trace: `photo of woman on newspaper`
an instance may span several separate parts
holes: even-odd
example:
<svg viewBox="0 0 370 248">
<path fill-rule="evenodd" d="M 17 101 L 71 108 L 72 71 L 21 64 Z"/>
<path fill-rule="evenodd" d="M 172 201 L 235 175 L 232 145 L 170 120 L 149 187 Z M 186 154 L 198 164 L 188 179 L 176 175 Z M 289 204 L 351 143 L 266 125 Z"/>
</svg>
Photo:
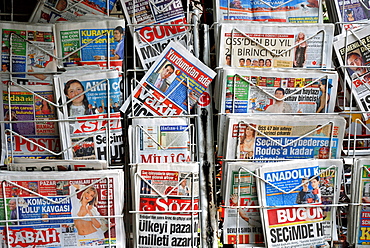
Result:
<svg viewBox="0 0 370 248">
<path fill-rule="evenodd" d="M 327 81 L 325 80 L 321 80 L 319 84 L 320 93 L 321 93 L 320 97 L 318 98 L 317 107 L 316 113 L 325 113 L 330 100 L 330 95 L 328 92 L 328 91 L 332 86 L 331 84 L 327 84 Z"/>
<path fill-rule="evenodd" d="M 305 63 L 306 59 L 306 57 L 307 41 L 303 42 L 305 39 L 305 35 L 303 32 L 299 32 L 301 33 L 298 33 L 295 44 L 296 45 L 294 51 L 295 49 L 294 58 L 293 67 L 303 67 Z"/>
<path fill-rule="evenodd" d="M 250 124 L 250 126 L 246 126 L 244 133 L 240 140 L 240 159 L 252 159 L 254 154 L 255 133 L 255 130 L 251 127 L 252 125 L 255 129 L 256 125 L 254 124 Z"/>
<path fill-rule="evenodd" d="M 89 105 L 89 102 L 85 94 L 83 94 L 78 97 L 74 99 L 73 98 L 85 91 L 84 87 L 80 81 L 75 79 L 72 79 L 67 82 L 64 89 L 64 93 L 67 97 L 67 101 L 71 99 L 73 99 L 72 101 L 67 104 L 67 106 L 69 117 L 85 115 L 89 115 L 90 113 L 88 105 Z"/>
<path fill-rule="evenodd" d="M 96 206 L 98 202 L 98 193 L 95 187 L 91 186 L 83 191 L 81 195 L 80 199 L 78 199 L 77 194 L 72 197 L 71 196 L 72 210 L 71 212 L 73 217 L 85 217 L 87 218 L 77 219 L 74 220 L 75 228 L 77 229 L 79 245 L 83 244 L 95 245 L 104 244 L 104 233 L 101 227 L 102 227 L 101 218 L 91 218 L 91 216 L 99 216 L 100 214 L 97 209 Z M 70 185 L 70 194 L 74 193 L 84 186 L 78 185 Z"/>
</svg>

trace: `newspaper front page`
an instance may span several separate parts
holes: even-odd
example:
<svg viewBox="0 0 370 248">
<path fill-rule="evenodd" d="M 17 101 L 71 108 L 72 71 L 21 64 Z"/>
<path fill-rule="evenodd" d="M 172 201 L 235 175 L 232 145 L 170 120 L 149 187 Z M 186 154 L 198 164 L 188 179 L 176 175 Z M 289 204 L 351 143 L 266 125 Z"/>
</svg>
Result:
<svg viewBox="0 0 370 248">
<path fill-rule="evenodd" d="M 120 79 L 118 71 L 112 70 L 96 72 L 95 71 L 79 73 L 75 72 L 65 73 L 56 77 L 57 91 L 57 96 L 63 106 L 62 110 L 58 113 L 60 117 L 71 121 L 62 122 L 60 126 L 61 130 L 61 137 L 64 141 L 63 146 L 68 149 L 65 153 L 65 158 L 74 159 L 89 159 L 108 160 L 108 154 L 111 158 L 109 162 L 120 162 L 123 155 L 123 143 L 121 123 L 119 107 L 122 103 L 122 96 L 119 85 Z"/>
<path fill-rule="evenodd" d="M 370 116 L 370 74 L 369 70 L 370 60 L 370 52 L 368 47 L 370 43 L 370 26 L 367 26 L 360 29 L 355 29 L 353 33 L 347 32 L 346 35 L 339 36 L 336 42 L 334 42 L 334 48 L 340 65 L 348 67 L 343 68 L 345 75 L 345 80 L 357 103 L 357 104 L 361 111 L 364 111 L 363 116 L 364 120 L 368 120 Z"/>
<path fill-rule="evenodd" d="M 246 69 L 224 69 L 220 71 L 222 80 L 219 84 L 222 94 L 219 108 L 222 113 L 330 113 L 334 112 L 337 90 L 337 84 L 338 78 L 337 73 L 314 70 L 305 71 L 301 70 L 269 70 L 244 68 Z"/>
<path fill-rule="evenodd" d="M 1 22 L 0 26 L 2 50 L 0 59 L 2 68 L 1 72 L 5 73 L 0 75 L 0 80 L 6 82 L 10 80 L 10 75 L 4 74 L 7 72 L 21 72 L 18 74 L 12 74 L 14 82 L 21 84 L 26 84 L 30 85 L 35 84 L 50 84 L 52 79 L 50 72 L 56 72 L 57 68 L 57 64 L 55 59 L 51 55 L 55 56 L 55 39 L 52 25 L 41 25 L 25 23 L 9 22 Z M 32 74 L 24 74 L 28 72 Z"/>
<path fill-rule="evenodd" d="M 134 221 L 135 247 L 141 248 L 148 247 L 198 247 L 199 243 L 198 229 L 199 227 L 199 165 L 195 163 L 177 163 L 165 164 L 138 164 L 136 169 L 135 182 L 134 186 L 135 190 L 135 207 L 136 211 Z"/>
<path fill-rule="evenodd" d="M 78 0 L 47 0 L 45 1 L 40 1 L 37 5 L 35 9 L 30 18 L 30 22 L 47 23 L 54 23 L 62 21 L 71 21 L 82 18 L 86 15 L 96 15 L 105 16 L 109 14 L 113 8 L 117 1 L 118 0 L 86 0 L 82 1 Z"/>
<path fill-rule="evenodd" d="M 49 159 L 61 157 L 57 154 L 61 151 L 61 145 L 59 135 L 58 125 L 55 121 L 57 118 L 57 111 L 54 105 L 55 103 L 54 88 L 49 85 L 30 85 L 22 87 L 16 86 L 7 86 L 2 84 L 1 91 L 1 105 L 0 112 L 2 117 L 1 120 L 4 121 L 1 125 L 2 152 L 1 159 L 2 163 L 9 163 L 16 157 L 25 157 L 43 159 Z"/>
<path fill-rule="evenodd" d="M 102 69 L 115 69 L 122 72 L 124 53 L 125 29 L 125 20 L 118 18 L 110 18 L 108 19 L 102 19 L 74 22 L 62 22 L 55 24 L 56 40 L 56 44 L 58 51 L 58 58 L 66 58 L 60 62 L 64 66 L 97 65 Z"/>
<path fill-rule="evenodd" d="M 3 172 L 0 177 L 5 191 L 5 196 L 1 190 L 0 211 L 1 220 L 0 231 L 0 247 L 29 248 L 54 247 L 56 248 L 67 247 L 75 248 L 80 247 L 108 247 L 111 243 L 111 247 L 125 247 L 123 222 L 121 217 L 109 217 L 120 215 L 123 207 L 123 172 L 116 170 L 105 171 L 65 172 L 29 172 L 25 174 L 14 172 Z"/>
<path fill-rule="evenodd" d="M 310 23 L 322 23 L 322 8 L 318 1 L 303 0 L 281 1 L 266 0 L 266 1 L 226 0 L 214 0 L 217 11 L 218 10 L 217 14 L 219 22 L 234 21 L 260 21 L 267 22 Z"/>
<path fill-rule="evenodd" d="M 188 119 L 179 117 L 180 118 L 167 118 L 133 119 L 132 123 L 133 129 L 133 138 L 131 143 L 134 148 L 131 163 L 163 163 L 186 162 L 194 161 L 193 155 L 191 149 L 192 135 L 194 135 L 193 129 L 190 124 Z"/>
<path fill-rule="evenodd" d="M 332 44 L 334 28 L 334 24 L 292 24 L 288 25 L 272 24 L 266 24 L 262 25 L 255 23 L 248 23 L 248 25 L 227 23 L 221 25 L 220 29 L 219 46 L 221 48 L 218 55 L 218 65 L 224 67 L 243 67 L 266 68 L 331 68 L 331 63 Z M 239 62 L 244 59 L 244 66 Z"/>
<path fill-rule="evenodd" d="M 224 150 L 223 154 L 226 159 L 252 159 L 256 160 L 291 159 L 303 159 L 314 158 L 321 159 L 338 158 L 340 157 L 345 126 L 345 118 L 335 115 L 305 115 L 304 117 L 297 115 L 283 115 L 285 114 L 271 116 L 261 115 L 241 115 L 235 116 L 232 114 L 227 116 L 226 135 L 223 146 Z"/>
<path fill-rule="evenodd" d="M 343 27 L 345 29 L 352 29 L 366 26 L 365 22 L 366 24 L 370 17 L 370 2 L 367 0 L 336 0 L 329 3 L 330 5 L 335 4 L 335 9 L 332 14 L 336 17 L 332 19 L 340 22 L 344 22 Z"/>
<path fill-rule="evenodd" d="M 251 173 L 255 173 L 256 168 L 260 167 L 261 164 L 242 162 L 226 162 L 223 171 L 225 175 L 222 180 L 222 185 L 224 189 L 224 198 L 225 205 L 231 206 L 225 209 L 223 228 L 223 232 L 224 244 L 247 244 L 255 246 L 263 246 L 264 240 L 260 213 L 260 209 L 247 207 L 255 207 L 259 206 L 257 194 L 256 182 L 257 178 Z M 233 207 L 246 207 L 244 208 L 231 208 Z"/>
<path fill-rule="evenodd" d="M 171 42 L 162 53 L 144 76 L 140 82 L 135 88 L 131 95 L 125 102 L 121 109 L 122 112 L 136 116 L 171 115 L 189 114 L 190 110 L 197 102 L 200 97 L 212 81 L 216 74 L 215 72 L 205 65 L 198 59 L 184 48 L 184 46 L 177 42 Z"/>
<path fill-rule="evenodd" d="M 311 160 L 305 161 L 301 161 L 267 164 L 259 169 L 259 175 L 263 180 L 258 185 L 258 194 L 261 205 L 273 208 L 263 208 L 262 213 L 263 223 L 265 230 L 266 243 L 268 247 L 300 248 L 321 247 L 329 247 L 329 244 L 325 241 L 324 222 L 323 224 L 324 211 L 320 206 L 322 205 L 319 184 L 320 169 L 317 160 Z M 300 206 L 296 204 L 305 204 L 305 206 Z M 310 207 L 306 205 L 318 205 Z M 302 187 L 300 191 L 298 189 Z"/>
<path fill-rule="evenodd" d="M 122 0 L 124 13 L 129 24 L 133 24 L 130 29 L 135 41 L 135 46 L 144 69 L 149 69 L 156 60 L 157 58 L 171 41 L 179 41 L 186 47 L 190 48 L 192 44 L 190 41 L 191 34 L 185 14 L 181 0 L 156 0 L 158 1 L 142 0 L 135 1 L 127 0 Z"/>
<path fill-rule="evenodd" d="M 353 205 L 351 213 L 351 221 L 354 223 L 349 230 L 350 242 L 357 247 L 368 247 L 370 240 L 369 232 L 370 228 L 370 166 L 370 160 L 364 157 L 355 160 L 353 168 L 353 175 L 352 180 L 353 184 L 351 188 L 351 192 L 353 195 L 353 200 L 356 205 Z"/>
</svg>

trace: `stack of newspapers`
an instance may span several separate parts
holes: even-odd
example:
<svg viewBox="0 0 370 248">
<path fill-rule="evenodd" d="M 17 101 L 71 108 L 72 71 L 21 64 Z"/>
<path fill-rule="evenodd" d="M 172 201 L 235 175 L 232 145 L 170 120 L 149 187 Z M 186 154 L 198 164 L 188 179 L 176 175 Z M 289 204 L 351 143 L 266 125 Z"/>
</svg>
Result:
<svg viewBox="0 0 370 248">
<path fill-rule="evenodd" d="M 213 2 L 217 9 L 216 20 L 217 44 L 217 75 L 214 94 L 215 106 L 218 111 L 218 156 L 223 159 L 221 186 L 221 194 L 225 209 L 223 235 L 223 244 L 236 244 L 241 247 L 332 247 L 338 236 L 336 228 L 336 204 L 338 203 L 343 163 L 340 159 L 343 139 L 346 129 L 346 122 L 344 118 L 334 113 L 336 102 L 339 76 L 332 68 L 332 52 L 334 37 L 334 24 L 323 23 L 321 1 L 294 0 L 290 1 L 229 1 L 217 0 Z"/>
<path fill-rule="evenodd" d="M 122 213 L 124 202 L 124 182 L 123 171 L 115 169 L 117 165 L 122 168 L 124 150 L 120 108 L 123 103 L 122 89 L 121 85 L 124 55 L 125 20 L 107 16 L 117 1 L 87 1 L 60 0 L 39 2 L 29 23 L 1 22 L 0 27 L 2 50 L 0 60 L 2 65 L 0 102 L 1 122 L 1 163 L 5 167 L 0 176 L 3 189 L 0 194 L 0 247 L 126 247 L 126 242 Z"/>
</svg>

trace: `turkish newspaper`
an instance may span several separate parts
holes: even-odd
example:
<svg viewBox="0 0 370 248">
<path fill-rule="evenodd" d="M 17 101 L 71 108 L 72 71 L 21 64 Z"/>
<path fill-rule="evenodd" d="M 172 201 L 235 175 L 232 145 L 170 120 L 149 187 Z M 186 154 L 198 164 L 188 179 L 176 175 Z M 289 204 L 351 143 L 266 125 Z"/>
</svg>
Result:
<svg viewBox="0 0 370 248">
<path fill-rule="evenodd" d="M 135 247 L 141 248 L 148 247 L 199 247 L 199 241 L 198 231 L 199 225 L 199 164 L 195 163 L 177 163 L 165 164 L 138 164 L 136 168 L 135 182 L 134 186 L 135 190 L 135 216 L 134 221 Z"/>
<path fill-rule="evenodd" d="M 216 19 L 218 22 L 235 21 L 254 21 L 273 22 L 306 23 L 322 23 L 322 5 L 317 1 L 302 0 L 282 1 L 272 1 L 274 0 L 260 1 L 214 0 L 217 11 L 217 15 Z"/>
<path fill-rule="evenodd" d="M 179 117 L 180 118 L 158 118 L 142 119 L 140 118 L 132 120 L 133 132 L 132 144 L 133 150 L 131 162 L 134 163 L 162 163 L 185 162 L 189 162 L 194 161 L 192 147 L 192 135 L 194 135 L 194 131 L 188 119 Z"/>
<path fill-rule="evenodd" d="M 49 23 L 55 23 L 59 21 L 71 21 L 80 19 L 86 15 L 98 15 L 102 16 L 107 15 L 110 13 L 117 1 L 118 0 L 82 0 L 84 1 L 76 0 L 48 0 L 44 1 L 40 1 L 37 5 L 29 20 L 30 22 Z"/>
<path fill-rule="evenodd" d="M 370 25 L 359 29 L 352 30 L 353 33 L 346 32 L 347 35 L 338 36 L 337 42 L 334 42 L 334 47 L 340 66 L 348 66 L 343 68 L 345 75 L 345 80 L 357 103 L 360 110 L 364 112 L 363 117 L 366 121 L 370 116 L 370 73 L 369 69 L 370 61 L 370 52 L 368 47 L 370 43 Z"/>
<path fill-rule="evenodd" d="M 188 114 L 190 110 L 197 102 L 200 97 L 215 77 L 216 73 L 205 65 L 198 59 L 184 48 L 179 42 L 170 42 L 169 44 L 144 76 L 121 108 L 121 111 L 129 115 L 138 116 L 157 116 Z"/>
<path fill-rule="evenodd" d="M 321 113 L 330 113 L 334 112 L 336 98 L 338 77 L 337 73 L 324 71 L 312 70 L 279 70 L 251 69 L 247 68 L 243 69 L 226 69 L 220 70 L 222 80 L 218 85 L 221 96 L 218 107 L 221 113 Z M 279 103 L 286 106 L 279 108 L 273 107 Z"/>
<path fill-rule="evenodd" d="M 28 171 L 26 172 L 34 171 L 74 171 L 99 170 L 108 169 L 108 164 L 106 160 L 64 160 L 50 159 L 46 160 L 23 158 L 14 158 L 12 163 L 8 164 L 8 171 Z"/>
<path fill-rule="evenodd" d="M 354 204 L 351 211 L 351 222 L 355 224 L 353 224 L 348 231 L 349 235 L 349 242 L 357 247 L 368 247 L 370 242 L 370 237 L 369 233 L 370 227 L 370 168 L 370 162 L 369 158 L 364 158 L 355 159 L 354 163 L 351 189 L 351 194 L 353 194 L 353 200 Z"/>
<path fill-rule="evenodd" d="M 218 54 L 218 65 L 222 67 L 236 67 L 283 68 L 331 68 L 331 62 L 332 44 L 334 28 L 334 24 L 292 24 L 288 25 L 274 24 L 266 24 L 262 25 L 255 23 L 248 23 L 248 25 L 226 23 L 221 25 L 220 30 L 219 46 L 221 48 Z M 244 59 L 244 65 L 240 64 Z"/>
<path fill-rule="evenodd" d="M 352 29 L 366 26 L 370 17 L 370 2 L 367 0 L 336 0 L 332 1 L 328 1 L 325 5 L 335 5 L 327 7 L 334 10 L 329 12 L 332 16 L 333 23 L 336 22 L 345 22 L 342 24 L 344 29 Z"/>
<path fill-rule="evenodd" d="M 123 172 L 118 170 L 70 172 L 29 172 L 25 174 L 17 172 L 2 172 L 1 176 L 2 186 L 5 190 L 5 196 L 1 190 L 0 211 L 0 247 L 29 248 L 53 247 L 57 248 L 66 247 L 76 248 L 81 247 L 125 247 L 124 228 L 121 214 L 123 207 Z"/>
<path fill-rule="evenodd" d="M 232 115 L 227 115 L 226 134 L 222 144 L 223 150 L 223 154 L 226 159 L 249 159 L 258 160 L 301 159 L 316 158 L 320 159 L 339 158 L 341 153 L 343 139 L 345 128 L 345 120 L 342 116 L 328 114 L 324 115 L 306 115 L 302 117 L 301 115 L 288 115 L 282 114 L 270 116 L 253 114 L 254 115 L 240 115 L 236 116 Z"/>
<path fill-rule="evenodd" d="M 56 121 L 57 117 L 57 112 L 55 105 L 54 88 L 50 85 L 30 85 L 24 86 L 14 85 L 8 86 L 1 84 L 1 93 L 0 98 L 1 105 L 0 110 L 1 116 L 1 120 L 4 121 L 1 125 L 1 139 L 2 141 L 1 164 L 7 164 L 17 157 L 23 157 L 43 159 L 47 159 L 60 158 L 61 147 L 58 128 Z"/>
<path fill-rule="evenodd" d="M 10 80 L 10 76 L 9 72 L 21 72 L 18 74 L 12 74 L 12 81 L 22 85 L 51 84 L 52 81 L 51 72 L 56 72 L 57 68 L 57 64 L 53 56 L 56 56 L 55 51 L 54 34 L 52 25 L 42 25 L 25 23 L 9 22 L 0 22 L 0 26 L 2 50 L 0 59 L 2 68 L 0 76 L 1 81 L 6 82 Z M 41 73 L 45 71 L 45 75 Z"/>
<path fill-rule="evenodd" d="M 320 173 L 321 175 L 319 160 L 301 160 L 299 161 L 291 161 L 266 164 L 258 169 L 258 173 L 263 181 L 259 181 L 258 186 L 258 194 L 261 205 L 269 207 L 262 210 L 262 222 L 264 226 L 266 240 L 265 241 L 268 247 L 280 247 L 289 248 L 298 247 L 302 248 L 319 247 L 330 247 L 326 238 L 330 238 L 330 234 L 325 234 L 326 229 L 324 219 L 327 218 L 326 207 L 322 207 L 322 195 L 320 185 Z M 336 163 L 340 165 L 342 162 L 338 160 Z M 333 161 L 333 168 L 335 168 L 335 162 Z M 332 232 L 336 229 L 332 227 Z"/>
<path fill-rule="evenodd" d="M 106 18 L 104 19 L 99 19 L 75 22 L 60 22 L 55 24 L 55 29 L 56 45 L 59 58 L 65 58 L 59 63 L 63 63 L 64 67 L 80 65 L 97 65 L 102 69 L 117 69 L 118 71 L 122 71 L 122 65 L 124 57 L 125 25 L 124 19 L 116 18 Z"/>
<path fill-rule="evenodd" d="M 68 149 L 63 156 L 68 159 L 89 159 L 108 160 L 109 163 L 122 161 L 123 152 L 123 143 L 121 123 L 119 108 L 122 103 L 122 96 L 119 85 L 120 79 L 118 70 L 94 71 L 84 71 L 80 73 L 71 71 L 55 77 L 56 91 L 57 98 L 63 107 L 58 112 L 60 118 L 68 121 L 60 122 L 60 133 L 62 141 L 63 149 Z"/>
<path fill-rule="evenodd" d="M 259 206 L 257 194 L 255 170 L 262 165 L 260 163 L 234 162 L 226 162 L 223 167 L 223 172 L 222 185 L 224 189 L 223 196 L 225 204 L 225 210 L 223 228 L 223 244 L 249 244 L 254 246 L 252 247 L 263 246 L 264 240 L 260 213 L 260 209 L 255 208 Z"/>
<path fill-rule="evenodd" d="M 144 0 L 133 1 L 129 0 L 122 0 L 123 10 L 128 24 L 131 24 L 130 31 L 134 38 L 135 42 L 135 46 L 144 69 L 149 69 L 169 43 L 172 41 L 179 41 L 186 47 L 192 47 L 191 39 L 191 29 L 188 25 L 183 6 L 181 0 L 156 0 L 158 1 Z"/>
</svg>

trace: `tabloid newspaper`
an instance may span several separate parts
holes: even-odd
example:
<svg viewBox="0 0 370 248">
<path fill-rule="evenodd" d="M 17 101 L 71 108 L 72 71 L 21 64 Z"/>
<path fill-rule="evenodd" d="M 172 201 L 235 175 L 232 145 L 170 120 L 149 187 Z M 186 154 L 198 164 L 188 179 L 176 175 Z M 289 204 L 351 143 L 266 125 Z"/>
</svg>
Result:
<svg viewBox="0 0 370 248">
<path fill-rule="evenodd" d="M 136 116 L 160 116 L 188 114 L 190 110 L 197 102 L 200 97 L 215 77 L 216 73 L 185 49 L 185 47 L 178 42 L 170 42 L 166 48 L 144 76 L 121 108 L 122 112 Z"/>
<path fill-rule="evenodd" d="M 353 175 L 351 181 L 352 182 L 351 189 L 351 194 L 353 194 L 353 202 L 355 205 L 351 206 L 351 217 L 350 219 L 353 224 L 348 231 L 349 235 L 349 242 L 357 247 L 369 247 L 370 237 L 369 233 L 370 227 L 370 164 L 370 160 L 368 157 L 364 158 L 355 159 L 353 169 Z"/>
<path fill-rule="evenodd" d="M 225 131 L 226 129 L 226 135 L 223 141 L 225 144 L 220 144 L 223 149 L 223 154 L 226 159 L 245 159 L 262 160 L 266 159 L 271 160 L 278 159 L 301 159 L 316 158 L 320 159 L 339 158 L 341 153 L 343 139 L 345 128 L 345 120 L 342 116 L 328 114 L 324 115 L 288 115 L 284 114 L 274 115 L 240 115 L 236 116 L 231 114 L 227 116 Z"/>
<path fill-rule="evenodd" d="M 191 29 L 187 26 L 187 21 L 181 0 L 159 0 L 155 1 L 147 0 L 140 0 L 136 1 L 126 0 L 121 0 L 122 2 L 124 12 L 127 22 L 134 25 L 130 27 L 130 31 L 134 38 L 135 46 L 144 69 L 149 69 L 169 43 L 171 41 L 179 41 L 186 47 L 191 47 L 190 34 Z"/>
<path fill-rule="evenodd" d="M 55 107 L 54 87 L 50 85 L 29 85 L 21 87 L 17 86 L 7 86 L 1 83 L 0 106 L 0 112 L 1 120 L 4 121 L 1 125 L 1 138 L 2 142 L 1 163 L 4 164 L 11 162 L 14 157 L 25 157 L 43 159 L 50 159 L 60 157 L 61 146 L 60 142 L 58 126 L 55 120 L 57 119 L 57 111 Z"/>
<path fill-rule="evenodd" d="M 216 21 L 220 22 L 233 21 L 252 21 L 275 22 L 304 23 L 322 23 L 322 7 L 318 0 L 303 0 L 281 1 L 267 0 L 267 1 L 225 0 L 214 0 L 217 11 Z"/>
<path fill-rule="evenodd" d="M 52 79 L 51 74 L 40 74 L 43 72 L 51 73 L 57 71 L 57 64 L 55 59 L 51 55 L 55 56 L 55 39 L 52 25 L 42 25 L 25 23 L 9 22 L 0 22 L 0 26 L 2 50 L 0 59 L 2 68 L 0 78 L 4 82 L 9 81 L 10 77 L 6 72 L 20 72 L 20 74 L 12 74 L 12 80 L 20 84 L 50 84 Z M 12 59 L 10 63 L 10 54 Z M 32 74 L 24 74 L 28 72 Z"/>
<path fill-rule="evenodd" d="M 361 111 L 364 111 L 363 117 L 366 121 L 370 116 L 370 72 L 369 68 L 370 62 L 370 53 L 367 46 L 370 44 L 370 26 L 367 26 L 360 29 L 356 29 L 352 31 L 354 33 L 346 32 L 347 36 L 343 35 L 338 37 L 337 41 L 334 42 L 334 49 L 338 58 L 338 60 L 341 66 L 349 66 L 343 69 L 346 76 L 345 80 L 355 99 Z"/>
<path fill-rule="evenodd" d="M 269 23 L 261 25 L 257 23 L 239 24 L 223 23 L 220 28 L 219 47 L 221 48 L 218 54 L 218 65 L 224 67 L 249 67 L 272 68 L 331 68 L 331 62 L 332 44 L 334 28 L 334 24 L 292 24 L 288 25 L 274 24 Z M 244 66 L 241 66 L 241 60 L 244 60 Z"/>
<path fill-rule="evenodd" d="M 1 190 L 0 211 L 1 220 L 0 231 L 0 247 L 29 248 L 56 247 L 54 248 L 69 247 L 73 248 L 82 247 L 125 247 L 124 228 L 121 214 L 123 206 L 123 174 L 121 170 L 105 170 L 103 171 L 66 172 L 31 172 L 24 174 L 17 172 L 3 172 L 0 176 L 6 195 Z"/>
<path fill-rule="evenodd" d="M 64 160 L 50 159 L 46 160 L 23 158 L 14 158 L 13 162 L 8 165 L 8 171 L 25 171 L 29 172 L 32 171 L 73 171 L 100 170 L 107 169 L 108 165 L 106 160 Z"/>
<path fill-rule="evenodd" d="M 131 144 L 133 151 L 131 163 L 163 163 L 186 162 L 190 162 L 194 160 L 191 148 L 192 135 L 194 135 L 194 131 L 187 118 L 183 118 L 179 117 L 180 118 L 138 118 L 132 120 L 133 132 L 133 136 Z"/>
<path fill-rule="evenodd" d="M 255 169 L 262 165 L 260 163 L 234 162 L 225 162 L 223 169 L 223 173 L 222 184 L 224 189 L 223 198 L 226 206 L 230 206 L 225 209 L 223 228 L 223 244 L 249 244 L 254 247 L 259 246 L 263 246 L 264 239 L 260 214 L 260 210 L 257 208 L 248 208 L 249 207 L 255 207 L 259 206 L 257 194 L 256 183 L 257 178 L 249 172 L 255 173 Z M 243 206 L 247 208 L 233 208 L 231 207 L 239 207 Z"/>
<path fill-rule="evenodd" d="M 330 5 L 334 5 L 333 7 L 334 11 L 330 11 L 329 14 L 331 14 L 331 21 L 332 19 L 334 24 L 334 22 L 344 22 L 343 26 L 345 30 L 346 29 L 352 29 L 361 27 L 366 26 L 366 24 L 370 18 L 370 0 L 336 0 L 332 1 L 329 1 L 325 4 Z"/>
<path fill-rule="evenodd" d="M 119 85 L 120 79 L 118 70 L 94 71 L 74 72 L 67 72 L 55 77 L 57 99 L 61 101 L 63 107 L 58 113 L 61 119 L 68 119 L 68 121 L 60 123 L 60 132 L 63 143 L 63 150 L 68 148 L 64 155 L 68 159 L 89 159 L 108 160 L 109 163 L 121 161 L 123 154 L 123 143 L 121 123 L 119 108 L 122 103 L 122 96 Z M 108 156 L 110 150 L 110 160 Z"/>
<path fill-rule="evenodd" d="M 116 18 L 107 18 L 103 19 L 99 19 L 75 22 L 60 22 L 55 25 L 56 44 L 59 58 L 65 58 L 60 62 L 65 66 L 88 65 L 99 65 L 100 68 L 105 69 L 117 69 L 118 71 L 122 71 L 122 65 L 124 57 L 125 24 L 124 19 Z"/>
<path fill-rule="evenodd" d="M 165 164 L 138 164 L 135 179 L 135 210 L 138 211 L 135 215 L 134 231 L 135 237 L 135 247 L 141 248 L 148 247 L 198 247 L 199 243 L 198 231 L 199 225 L 199 164 L 195 163 L 177 163 Z"/>
<path fill-rule="evenodd" d="M 58 21 L 70 21 L 78 19 L 83 17 L 86 15 L 99 15 L 103 16 L 109 14 L 113 8 L 117 0 L 77 0 L 47 0 L 38 2 L 36 7 L 30 18 L 30 22 L 49 23 L 55 23 Z"/>
<path fill-rule="evenodd" d="M 314 70 L 277 70 L 255 69 L 226 69 L 220 70 L 222 80 L 219 84 L 221 95 L 219 109 L 221 113 L 322 113 L 330 113 L 334 112 L 337 90 L 337 84 L 338 78 L 337 73 Z"/>
<path fill-rule="evenodd" d="M 265 231 L 266 243 L 268 247 L 280 247 L 289 248 L 298 247 L 302 248 L 319 247 L 330 247 L 326 240 L 335 229 L 333 225 L 330 234 L 326 234 L 327 229 L 324 220 L 327 218 L 326 207 L 322 207 L 323 194 L 321 192 L 323 187 L 320 188 L 320 178 L 321 173 L 319 160 L 300 160 L 266 164 L 258 169 L 258 173 L 262 180 L 257 185 L 259 200 L 261 205 L 269 207 L 262 210 L 262 221 Z M 342 166 L 342 161 L 338 160 L 330 162 L 334 169 L 338 166 Z M 329 163 L 324 166 L 327 167 Z"/>
</svg>

